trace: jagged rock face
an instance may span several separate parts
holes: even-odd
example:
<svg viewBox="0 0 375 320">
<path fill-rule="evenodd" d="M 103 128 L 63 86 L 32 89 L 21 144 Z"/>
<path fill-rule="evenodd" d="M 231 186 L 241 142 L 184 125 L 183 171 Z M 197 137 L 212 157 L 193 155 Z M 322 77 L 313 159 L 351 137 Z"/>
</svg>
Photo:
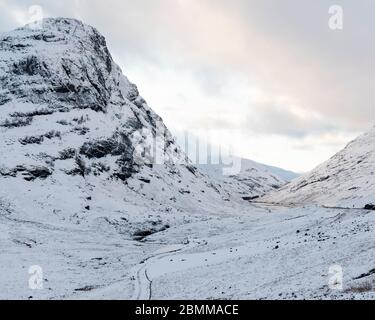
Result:
<svg viewBox="0 0 375 320">
<path fill-rule="evenodd" d="M 92 224 L 101 230 L 114 229 L 128 237 L 144 225 L 156 225 L 155 230 L 163 230 L 163 226 L 186 222 L 184 215 L 175 213 L 188 212 L 190 217 L 196 212 L 220 211 L 225 199 L 230 197 L 227 190 L 222 189 L 194 167 L 177 145 L 160 118 L 139 94 L 137 87 L 128 80 L 113 60 L 107 48 L 105 40 L 95 29 L 76 20 L 59 18 L 43 20 L 43 29 L 35 30 L 25 27 L 0 35 L 0 217 L 4 214 L 16 219 L 47 223 Z"/>
<path fill-rule="evenodd" d="M 1 40 L 0 49 L 6 56 L 1 60 L 2 84 L 6 89 L 1 96 L 2 103 L 16 97 L 22 101 L 37 103 L 53 103 L 51 108 L 66 111 L 72 108 L 90 109 L 105 112 L 110 103 L 119 104 L 124 103 L 124 97 L 134 101 L 138 95 L 136 87 L 125 81 L 125 88 L 120 88 L 121 72 L 118 67 L 114 64 L 106 45 L 105 39 L 95 29 L 73 20 L 61 19 L 57 20 L 44 20 L 43 30 L 33 30 L 26 28 L 19 29 L 10 35 L 4 35 Z"/>
<path fill-rule="evenodd" d="M 145 224 L 157 225 L 153 230 L 161 230 L 166 226 L 189 221 L 182 213 L 188 213 L 189 219 L 197 213 L 211 212 L 220 213 L 227 207 L 233 210 L 244 205 L 242 194 L 258 195 L 273 188 L 274 183 L 282 182 L 263 170 L 251 175 L 252 180 L 230 182 L 204 174 L 192 165 L 178 146 L 158 115 L 151 110 L 134 85 L 123 74 L 110 55 L 104 38 L 95 29 L 76 20 L 59 18 L 43 20 L 43 29 L 36 30 L 26 27 L 0 35 L 0 214 L 10 215 L 15 219 L 55 224 L 59 222 L 77 224 L 90 223 L 102 230 L 113 228 L 122 234 L 133 234 Z M 238 188 L 244 193 L 239 195 Z"/>
<path fill-rule="evenodd" d="M 137 144 L 141 144 L 147 139 L 145 131 L 154 137 L 161 131 L 166 142 L 162 152 L 166 154 L 168 160 L 185 161 L 185 157 L 179 150 L 170 134 L 162 122 L 161 118 L 152 111 L 140 95 L 135 85 L 129 82 L 120 69 L 114 62 L 107 48 L 105 39 L 95 29 L 76 20 L 68 19 L 45 19 L 43 23 L 43 28 L 39 30 L 32 29 L 27 26 L 1 36 L 0 43 L 0 126 L 2 133 L 1 142 L 3 158 L 0 165 L 0 175 L 16 175 L 20 172 L 30 171 L 36 168 L 42 169 L 46 173 L 36 178 L 44 178 L 55 171 L 57 162 L 74 162 L 69 165 L 59 164 L 66 174 L 102 174 L 94 168 L 105 168 L 114 177 L 125 180 L 138 170 L 134 159 L 135 143 L 131 137 L 137 132 Z M 17 165 L 22 165 L 24 171 L 17 170 Z M 65 156 L 68 148 L 70 157 Z M 114 157 L 110 162 L 107 156 Z"/>
<path fill-rule="evenodd" d="M 373 129 L 348 144 L 344 149 L 309 173 L 300 177 L 282 188 L 278 191 L 267 196 L 263 200 L 277 203 L 314 204 L 352 208 L 361 208 L 370 207 L 371 204 L 375 204 L 375 154 L 374 150 L 375 140 L 375 127 Z"/>
</svg>

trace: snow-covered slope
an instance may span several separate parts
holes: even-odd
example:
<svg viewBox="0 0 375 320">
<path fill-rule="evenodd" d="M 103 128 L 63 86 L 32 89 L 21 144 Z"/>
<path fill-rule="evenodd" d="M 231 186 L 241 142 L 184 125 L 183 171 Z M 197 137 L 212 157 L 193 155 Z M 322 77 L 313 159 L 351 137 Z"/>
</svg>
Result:
<svg viewBox="0 0 375 320">
<path fill-rule="evenodd" d="M 0 36 L 0 299 L 58 299 L 191 298 L 196 299 L 249 298 L 268 299 L 301 298 L 372 298 L 374 216 L 367 211 L 312 208 L 284 208 L 271 205 L 253 205 L 241 199 L 241 194 L 248 196 L 261 194 L 284 182 L 270 168 L 245 160 L 238 176 L 222 176 L 218 168 L 210 167 L 203 174 L 186 159 L 158 115 L 153 112 L 139 94 L 136 86 L 127 80 L 110 56 L 103 37 L 93 28 L 71 19 L 46 19 L 41 30 L 33 30 L 27 27 Z M 344 293 L 329 291 L 329 266 L 340 263 L 345 269 Z M 352 181 L 364 181 L 371 169 L 371 148 L 365 143 L 357 148 L 362 151 L 361 171 Z M 43 288 L 33 289 L 36 274 Z"/>
<path fill-rule="evenodd" d="M 279 188 L 298 175 L 292 172 L 284 170 L 280 168 L 264 165 L 251 160 L 240 158 L 234 158 L 232 159 L 224 160 L 222 165 L 216 165 L 212 164 L 199 166 L 200 170 L 205 173 L 215 181 L 218 181 L 222 187 L 231 191 L 231 193 L 238 194 L 242 198 L 249 198 L 261 196 L 271 191 Z M 225 169 L 231 166 L 236 167 L 238 164 L 238 173 L 228 174 Z"/>
<path fill-rule="evenodd" d="M 202 173 L 191 164 L 159 117 L 139 94 L 137 87 L 128 80 L 112 59 L 103 36 L 94 28 L 73 19 L 43 19 L 42 29 L 33 29 L 27 26 L 1 35 L 0 48 L 0 151 L 2 156 L 0 160 L 0 207 L 9 208 L 8 212 L 23 219 L 55 223 L 59 221 L 77 224 L 88 222 L 101 226 L 106 225 L 131 234 L 141 228 L 138 224 L 146 224 L 146 230 L 156 231 L 184 220 L 184 213 L 220 212 L 226 206 L 232 209 L 243 201 L 238 192 L 248 195 L 259 195 L 286 182 L 255 163 L 245 161 L 244 176 L 222 179 Z"/>
<path fill-rule="evenodd" d="M 279 203 L 309 204 L 312 203 L 322 205 L 354 208 L 363 208 L 369 204 L 375 204 L 375 127 L 369 131 L 348 144 L 344 149 L 309 173 L 298 178 L 285 186 L 276 192 L 271 193 L 261 200 Z"/>
<path fill-rule="evenodd" d="M 43 29 L 33 30 L 27 26 L 1 35 L 0 48 L 0 156 L 0 207 L 11 208 L 12 214 L 35 221 L 51 222 L 64 221 L 79 223 L 86 221 L 113 226 L 122 230 L 129 229 L 128 215 L 144 223 L 151 219 L 151 224 L 159 224 L 159 215 L 183 210 L 191 212 L 210 210 L 229 196 L 191 165 L 158 115 L 154 113 L 139 94 L 136 86 L 129 81 L 112 59 L 103 36 L 93 28 L 73 19 L 58 18 L 43 20 Z M 164 228 L 165 222 L 159 228 Z"/>
</svg>

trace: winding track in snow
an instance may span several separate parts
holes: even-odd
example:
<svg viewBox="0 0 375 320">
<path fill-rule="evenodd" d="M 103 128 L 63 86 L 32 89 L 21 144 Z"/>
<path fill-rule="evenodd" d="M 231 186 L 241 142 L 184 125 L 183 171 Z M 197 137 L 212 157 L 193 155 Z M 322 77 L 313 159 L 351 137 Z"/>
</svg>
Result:
<svg viewBox="0 0 375 320">
<path fill-rule="evenodd" d="M 234 257 L 246 254 L 249 249 L 247 245 L 232 248 L 226 247 L 219 249 L 193 253 L 186 253 L 185 251 L 198 247 L 201 242 L 183 245 L 168 246 L 156 252 L 141 263 L 135 267 L 135 275 L 136 285 L 132 300 L 151 300 L 153 297 L 153 281 L 161 276 L 185 270 L 191 267 L 196 267 L 202 265 L 213 264 L 228 260 L 228 257 Z M 311 228 L 328 225 L 336 222 L 346 216 L 348 212 L 337 212 L 335 207 L 330 214 L 318 221 L 310 220 L 306 221 L 302 226 L 305 228 Z M 266 282 L 256 288 L 261 288 L 279 282 L 279 279 L 274 279 L 270 282 Z M 285 218 L 284 221 L 297 220 L 305 217 L 308 215 L 296 215 L 298 216 Z M 324 268 L 327 262 L 325 261 L 315 265 L 319 270 Z M 303 274 L 306 270 L 300 270 L 289 276 L 294 277 Z M 344 261 L 350 258 L 352 254 L 348 255 L 344 255 L 339 261 Z M 366 246 L 365 250 L 366 252 L 370 249 Z M 299 225 L 295 228 L 302 228 Z M 358 212 L 364 212 L 363 209 Z"/>
<path fill-rule="evenodd" d="M 136 266 L 134 273 L 135 273 L 135 287 L 133 295 L 132 300 L 151 300 L 152 296 L 152 280 L 149 276 L 146 268 L 156 260 L 171 256 L 175 253 L 180 252 L 184 250 L 190 249 L 193 247 L 190 243 L 185 245 L 170 246 L 156 252 L 151 256 L 142 261 L 142 263 Z"/>
</svg>

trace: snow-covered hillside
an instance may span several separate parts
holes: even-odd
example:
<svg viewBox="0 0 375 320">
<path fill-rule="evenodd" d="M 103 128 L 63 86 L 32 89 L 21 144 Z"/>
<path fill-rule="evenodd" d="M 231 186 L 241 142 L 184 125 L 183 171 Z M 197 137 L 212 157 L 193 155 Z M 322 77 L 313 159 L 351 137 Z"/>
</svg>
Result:
<svg viewBox="0 0 375 320">
<path fill-rule="evenodd" d="M 241 204 L 243 200 L 238 194 L 238 187 L 243 194 L 260 195 L 276 186 L 282 185 L 285 181 L 276 177 L 261 169 L 255 178 L 249 175 L 241 178 L 239 183 L 235 178 L 234 186 L 225 184 L 220 180 L 202 173 L 189 162 L 160 118 L 139 94 L 137 87 L 126 78 L 111 57 L 104 38 L 97 30 L 74 19 L 43 19 L 42 29 L 33 29 L 27 26 L 1 35 L 0 54 L 0 151 L 2 156 L 0 160 L 0 206 L 11 211 L 13 216 L 34 221 L 56 223 L 60 222 L 78 224 L 84 223 L 113 227 L 130 236 L 151 233 L 184 221 L 184 212 L 192 216 L 197 212 L 215 212 Z M 246 167 L 246 171 L 252 171 L 252 167 Z"/>
<path fill-rule="evenodd" d="M 198 167 L 200 171 L 205 173 L 214 181 L 219 182 L 222 187 L 228 189 L 233 194 L 237 194 L 242 198 L 252 198 L 264 195 L 273 190 L 276 190 L 298 176 L 298 174 L 275 167 L 264 165 L 251 160 L 234 157 L 233 158 L 224 160 L 222 165 L 217 164 L 201 165 Z M 226 170 L 228 168 L 236 172 L 232 174 Z M 238 165 L 238 172 L 231 168 L 236 168 Z"/>
<path fill-rule="evenodd" d="M 301 204 L 316 204 L 330 206 L 335 206 L 353 208 L 364 208 L 366 205 L 375 204 L 375 127 L 348 144 L 345 148 L 330 159 L 307 174 L 302 176 L 281 188 L 281 189 L 266 196 L 262 200 L 269 202 Z"/>
<path fill-rule="evenodd" d="M 162 121 L 139 94 L 137 87 L 128 80 L 112 59 L 103 37 L 95 29 L 76 20 L 60 18 L 43 20 L 43 29 L 35 30 L 26 26 L 0 36 L 0 299 L 153 299 L 176 298 L 207 299 L 238 299 L 373 298 L 374 278 L 373 251 L 374 215 L 365 210 L 345 210 L 310 207 L 289 208 L 275 205 L 253 204 L 243 199 L 257 197 L 281 186 L 295 174 L 247 160 L 233 161 L 240 164 L 239 172 L 218 166 L 194 166 L 185 156 Z M 373 154 L 370 147 L 375 135 L 374 131 L 353 143 L 326 168 L 319 169 L 316 176 L 333 187 L 325 194 L 324 186 L 306 189 L 310 197 L 316 192 L 336 200 L 334 186 L 351 189 L 347 196 L 371 194 Z M 343 291 L 329 289 L 330 267 L 338 264 L 345 270 Z M 38 267 L 41 287 L 33 288 L 34 267 Z M 302 184 L 303 177 L 289 185 Z M 301 202 L 309 200 L 304 192 Z"/>
<path fill-rule="evenodd" d="M 2 35 L 0 43 L 0 76 L 1 80 L 0 103 L 0 182 L 0 206 L 7 209 L 1 213 L 30 221 L 57 224 L 83 224 L 96 225 L 100 228 L 114 228 L 127 237 L 141 238 L 150 233 L 160 231 L 185 219 L 183 214 L 175 214 L 183 210 L 194 216 L 194 212 L 217 208 L 217 203 L 229 197 L 194 168 L 182 153 L 160 117 L 153 112 L 139 94 L 136 86 L 128 81 L 118 66 L 113 62 L 104 38 L 93 28 L 73 19 L 45 19 L 41 30 L 33 30 L 27 26 Z"/>
</svg>

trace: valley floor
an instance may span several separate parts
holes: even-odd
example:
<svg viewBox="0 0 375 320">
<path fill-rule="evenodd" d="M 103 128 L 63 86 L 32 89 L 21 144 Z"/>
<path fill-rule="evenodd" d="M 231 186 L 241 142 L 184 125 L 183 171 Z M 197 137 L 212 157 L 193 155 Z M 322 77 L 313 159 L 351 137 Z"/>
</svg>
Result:
<svg viewBox="0 0 375 320">
<path fill-rule="evenodd" d="M 126 239 L 114 232 L 99 232 L 93 228 L 71 228 L 14 219 L 10 216 L 0 215 L 0 299 L 7 299 L 375 299 L 375 215 L 374 211 L 335 209 L 326 209 L 315 207 L 293 208 L 248 204 L 242 212 L 205 215 L 197 219 L 149 236 L 142 242 Z M 43 290 L 33 290 L 29 289 L 29 268 L 33 265 L 39 265 L 43 271 Z M 343 290 L 331 290 L 329 284 L 342 268 Z M 340 281 L 335 281 L 336 288 Z"/>
</svg>

